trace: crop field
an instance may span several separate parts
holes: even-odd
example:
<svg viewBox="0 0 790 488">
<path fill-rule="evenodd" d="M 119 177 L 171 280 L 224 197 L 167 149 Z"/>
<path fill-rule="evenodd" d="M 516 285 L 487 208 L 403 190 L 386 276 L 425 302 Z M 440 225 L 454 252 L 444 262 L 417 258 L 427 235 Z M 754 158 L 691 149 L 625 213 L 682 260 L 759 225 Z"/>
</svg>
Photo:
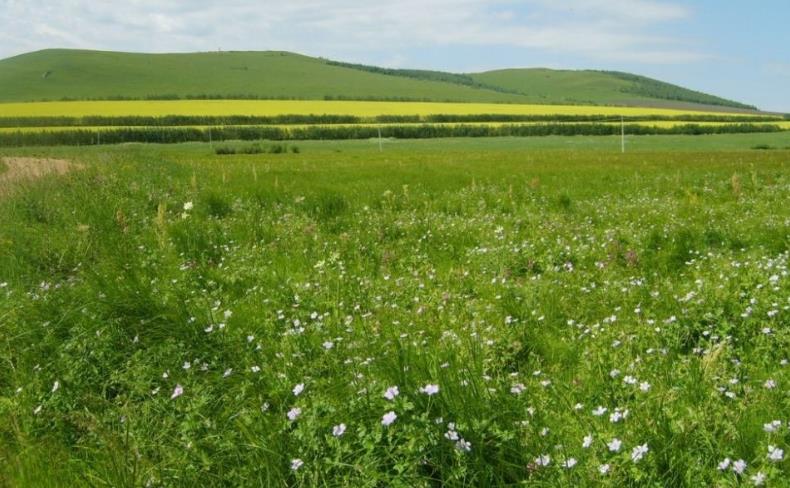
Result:
<svg viewBox="0 0 790 488">
<path fill-rule="evenodd" d="M 224 141 L 229 140 L 320 140 L 367 139 L 373 137 L 408 139 L 418 138 L 577 135 L 613 135 L 620 132 L 619 125 L 625 123 L 624 131 L 631 135 L 652 135 L 780 132 L 790 130 L 790 121 L 780 115 L 761 113 L 725 113 L 630 107 L 404 102 L 344 101 L 199 100 L 174 100 L 170 101 L 112 101 L 13 103 L 0 104 L 0 146 L 90 145 L 138 142 L 167 143 Z"/>
<path fill-rule="evenodd" d="M 790 437 L 790 154 L 787 134 L 783 133 L 696 136 L 632 136 L 630 153 L 620 154 L 618 136 L 387 141 L 382 153 L 374 141 L 300 141 L 298 153 L 217 156 L 208 144 L 0 148 L 0 255 L 0 484 L 11 486 L 611 486 L 747 486 L 765 479 L 769 486 L 788 486 Z M 18 175 L 22 163 L 42 171 Z"/>
<path fill-rule="evenodd" d="M 68 116 L 77 117 L 96 115 L 117 116 L 213 115 L 217 116 L 240 115 L 251 115 L 268 116 L 286 114 L 308 115 L 317 114 L 350 115 L 356 116 L 449 114 L 456 115 L 481 114 L 530 115 L 593 115 L 616 116 L 677 115 L 702 115 L 710 112 L 656 108 L 563 105 L 545 105 L 478 103 L 381 102 L 371 101 L 262 100 L 175 100 L 171 101 L 85 101 L 63 102 L 11 103 L 0 104 L 0 117 L 15 117 Z M 734 113 L 726 115 L 741 116 L 750 115 Z"/>
</svg>

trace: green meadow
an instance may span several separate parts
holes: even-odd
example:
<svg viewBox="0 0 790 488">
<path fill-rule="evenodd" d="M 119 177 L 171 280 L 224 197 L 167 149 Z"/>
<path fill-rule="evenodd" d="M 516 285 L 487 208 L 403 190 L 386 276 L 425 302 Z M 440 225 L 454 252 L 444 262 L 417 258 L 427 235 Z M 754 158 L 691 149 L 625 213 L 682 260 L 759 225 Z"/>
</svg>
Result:
<svg viewBox="0 0 790 488">
<path fill-rule="evenodd" d="M 0 252 L 0 486 L 421 486 L 738 487 L 764 481 L 770 486 L 790 486 L 790 407 L 790 204 L 790 139 L 784 133 L 701 136 L 629 136 L 622 155 L 619 136 L 289 142 L 287 152 L 219 155 L 210 143 L 0 148 Z M 60 162 L 68 173 L 14 178 L 21 157 Z M 243 151 L 251 142 L 222 142 Z"/>
</svg>

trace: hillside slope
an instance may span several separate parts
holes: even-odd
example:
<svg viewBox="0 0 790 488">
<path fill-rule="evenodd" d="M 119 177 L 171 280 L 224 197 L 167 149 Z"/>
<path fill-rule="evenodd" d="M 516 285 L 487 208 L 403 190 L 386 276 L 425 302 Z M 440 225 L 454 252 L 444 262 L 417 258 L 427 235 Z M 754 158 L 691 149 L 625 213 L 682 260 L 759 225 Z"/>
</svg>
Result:
<svg viewBox="0 0 790 488">
<path fill-rule="evenodd" d="M 664 103 L 669 104 L 696 104 L 744 109 L 754 109 L 755 107 L 688 89 L 642 76 L 610 71 L 572 70 L 555 70 L 538 68 L 499 70 L 468 75 L 477 83 L 495 86 L 513 93 L 522 93 L 537 102 L 580 104 L 651 105 Z"/>
<path fill-rule="evenodd" d="M 222 52 L 179 54 L 144 54 L 67 50 L 44 50 L 0 61 L 0 101 L 58 100 L 68 98 L 79 99 L 197 97 L 204 96 L 315 99 L 335 98 L 358 99 L 401 99 L 443 101 L 511 102 L 527 102 L 527 96 L 508 94 L 445 82 L 421 80 L 360 71 L 330 64 L 321 59 L 283 52 Z"/>
<path fill-rule="evenodd" d="M 472 74 L 459 74 L 436 71 L 391 69 L 332 61 L 284 52 L 219 52 L 172 54 L 147 54 L 59 49 L 49 49 L 0 60 L 0 102 L 76 99 L 264 98 L 307 99 L 403 100 L 569 104 L 622 105 L 710 108 L 720 107 L 754 109 L 749 106 L 644 77 L 617 72 L 534 69 L 511 69 Z"/>
</svg>

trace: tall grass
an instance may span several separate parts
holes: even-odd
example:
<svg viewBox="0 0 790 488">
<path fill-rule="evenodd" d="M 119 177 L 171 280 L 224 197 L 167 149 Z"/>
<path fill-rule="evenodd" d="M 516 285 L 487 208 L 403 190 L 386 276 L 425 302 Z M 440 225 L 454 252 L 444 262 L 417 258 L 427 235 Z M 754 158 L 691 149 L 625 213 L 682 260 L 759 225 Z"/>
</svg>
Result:
<svg viewBox="0 0 790 488">
<path fill-rule="evenodd" d="M 760 472 L 779 487 L 790 475 L 787 459 L 769 459 L 769 447 L 788 450 L 788 207 L 787 152 L 669 152 L 540 151 L 458 139 L 434 145 L 415 142 L 379 150 L 350 143 L 307 144 L 301 153 L 216 156 L 208 145 L 6 149 L 2 153 L 79 159 L 84 170 L 34 181 L 0 201 L 0 452 L 0 479 L 9 486 L 496 486 L 739 486 Z M 731 463 L 742 459 L 748 466 L 738 475 Z M 387 427 L 381 423 L 390 411 L 398 417 Z M 383 395 L 397 385 L 399 395 Z"/>
</svg>

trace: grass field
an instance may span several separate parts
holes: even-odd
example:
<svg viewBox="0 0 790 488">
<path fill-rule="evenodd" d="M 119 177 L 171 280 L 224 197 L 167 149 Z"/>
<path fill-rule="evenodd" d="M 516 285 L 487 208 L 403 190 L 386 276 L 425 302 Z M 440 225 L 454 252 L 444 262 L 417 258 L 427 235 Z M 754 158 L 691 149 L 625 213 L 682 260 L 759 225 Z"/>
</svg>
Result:
<svg viewBox="0 0 790 488">
<path fill-rule="evenodd" d="M 0 484 L 11 486 L 612 486 L 743 486 L 764 475 L 770 486 L 788 486 L 790 436 L 790 285 L 788 281 L 790 230 L 790 150 L 753 151 L 753 145 L 788 146 L 786 133 L 691 137 L 633 137 L 624 156 L 615 137 L 389 140 L 381 153 L 372 141 L 300 141 L 298 154 L 216 156 L 207 144 L 0 149 L 0 157 L 58 158 L 81 165 L 66 175 L 0 185 L 0 387 Z"/>
</svg>

